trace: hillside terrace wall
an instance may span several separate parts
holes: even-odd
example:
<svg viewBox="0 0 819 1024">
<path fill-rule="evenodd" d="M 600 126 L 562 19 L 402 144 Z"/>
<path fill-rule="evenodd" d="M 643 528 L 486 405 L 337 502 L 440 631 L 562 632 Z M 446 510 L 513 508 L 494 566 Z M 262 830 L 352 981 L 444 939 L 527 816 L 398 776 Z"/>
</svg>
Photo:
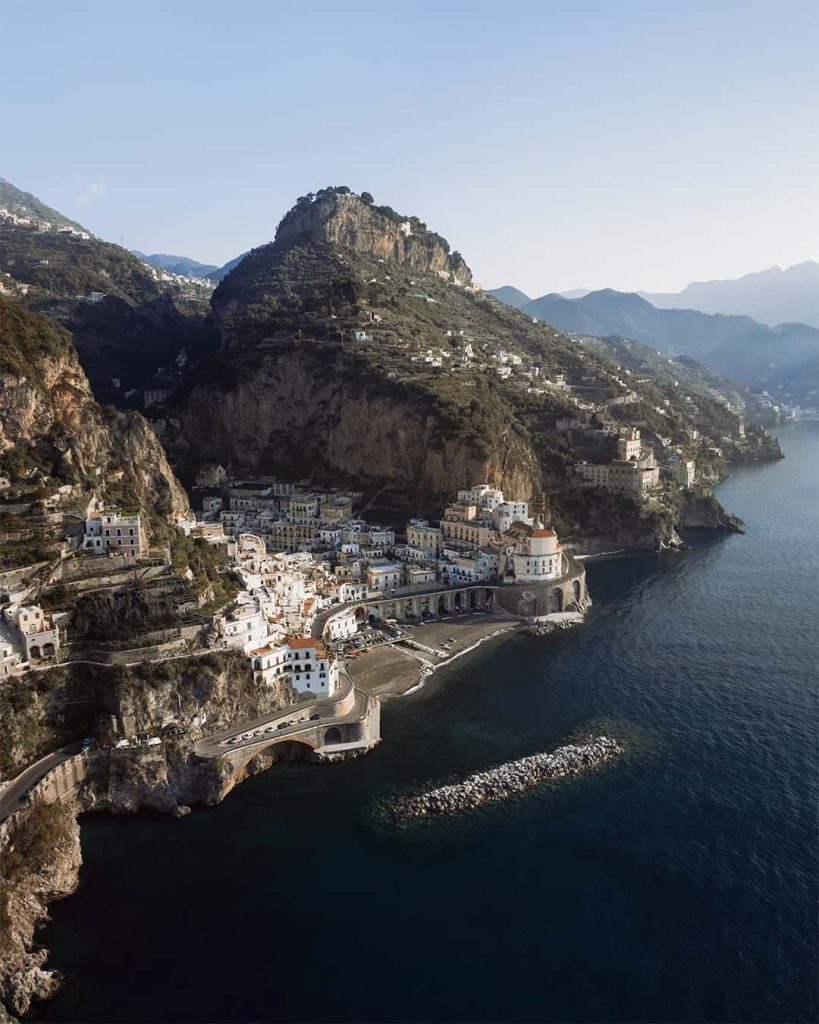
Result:
<svg viewBox="0 0 819 1024">
<path fill-rule="evenodd" d="M 89 579 L 101 580 L 113 578 L 120 572 L 127 570 L 129 575 L 136 572 L 143 578 L 152 578 L 159 574 L 167 567 L 163 559 L 137 560 L 123 556 L 110 556 L 102 555 L 63 560 L 51 576 L 51 582 L 73 582 Z"/>
<path fill-rule="evenodd" d="M 0 572 L 0 595 L 15 589 L 49 564 L 46 560 L 29 565 Z"/>
</svg>

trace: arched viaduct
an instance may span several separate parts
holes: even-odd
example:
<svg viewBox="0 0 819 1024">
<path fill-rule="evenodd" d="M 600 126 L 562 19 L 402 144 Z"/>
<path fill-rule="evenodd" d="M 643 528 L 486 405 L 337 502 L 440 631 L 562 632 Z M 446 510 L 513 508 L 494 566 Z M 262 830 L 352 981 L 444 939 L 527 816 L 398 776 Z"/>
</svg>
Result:
<svg viewBox="0 0 819 1024">
<path fill-rule="evenodd" d="M 415 591 L 399 590 L 383 597 L 348 603 L 329 609 L 317 616 L 313 629 L 315 636 L 327 636 L 328 628 L 335 617 L 353 612 L 362 625 L 369 621 L 392 619 L 407 620 L 444 616 L 460 612 L 501 610 L 526 619 L 569 610 L 584 610 L 590 603 L 585 581 L 585 568 L 564 552 L 564 572 L 556 579 L 535 583 L 512 583 L 494 582 L 447 585 L 439 584 Z"/>
</svg>

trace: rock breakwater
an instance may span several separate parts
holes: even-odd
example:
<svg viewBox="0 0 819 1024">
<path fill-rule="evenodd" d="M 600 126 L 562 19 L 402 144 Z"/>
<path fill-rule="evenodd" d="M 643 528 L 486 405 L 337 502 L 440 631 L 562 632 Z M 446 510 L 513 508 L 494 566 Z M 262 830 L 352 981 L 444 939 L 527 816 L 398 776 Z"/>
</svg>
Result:
<svg viewBox="0 0 819 1024">
<path fill-rule="evenodd" d="M 615 739 L 600 735 L 581 744 L 565 745 L 550 753 L 535 754 L 519 760 L 506 763 L 468 777 L 462 781 L 437 787 L 422 793 L 399 797 L 383 807 L 382 812 L 395 821 L 427 818 L 457 814 L 515 797 L 542 783 L 556 781 L 584 773 L 612 759 L 623 751 Z"/>
</svg>

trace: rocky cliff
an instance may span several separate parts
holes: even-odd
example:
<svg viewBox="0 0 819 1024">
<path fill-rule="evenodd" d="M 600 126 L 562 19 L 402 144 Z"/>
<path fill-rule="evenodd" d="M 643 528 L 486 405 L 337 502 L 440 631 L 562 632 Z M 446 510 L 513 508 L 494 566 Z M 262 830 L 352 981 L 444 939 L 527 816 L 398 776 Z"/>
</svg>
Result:
<svg viewBox="0 0 819 1024">
<path fill-rule="evenodd" d="M 163 723 L 176 722 L 179 733 L 165 734 L 161 746 L 117 749 L 103 748 L 91 756 L 88 782 L 82 796 L 84 808 L 123 813 L 144 809 L 175 813 L 188 805 L 210 805 L 220 801 L 233 783 L 216 761 L 204 761 L 191 752 L 194 742 L 204 735 L 218 732 L 235 724 L 275 712 L 293 702 L 296 695 L 285 681 L 273 686 L 255 684 L 248 658 L 236 653 L 223 653 L 176 661 L 144 665 L 128 669 L 104 670 L 99 677 L 101 697 L 101 732 L 106 736 L 106 729 L 116 730 L 116 735 L 159 734 Z"/>
<path fill-rule="evenodd" d="M 95 400 L 68 333 L 45 318 L 0 297 L 0 472 L 8 499 L 42 488 L 48 491 L 69 483 L 86 492 L 104 493 L 113 475 L 135 495 L 166 514 L 185 511 L 189 503 L 166 459 L 164 451 L 146 420 L 140 414 L 100 407 Z"/>
<path fill-rule="evenodd" d="M 6 695 L 16 704 L 12 735 L 2 734 L 2 748 L 8 776 L 47 750 L 97 728 L 102 740 L 85 755 L 87 773 L 75 803 L 33 806 L 14 815 L 0 828 L 0 1023 L 25 1015 L 33 1001 L 51 996 L 60 979 L 45 967 L 47 952 L 34 943 L 36 925 L 47 916 L 46 903 L 75 891 L 81 859 L 76 815 L 82 811 L 134 812 L 142 809 L 184 815 L 192 805 L 218 804 L 238 780 L 232 770 L 218 760 L 199 759 L 193 752 L 193 743 L 202 736 L 280 709 L 293 702 L 296 695 L 287 683 L 259 687 L 254 683 L 248 658 L 234 653 L 220 653 L 191 659 L 123 668 L 99 668 L 69 664 L 39 675 L 34 686 L 23 681 Z M 122 735 L 161 735 L 160 745 L 116 748 L 113 742 Z"/>
<path fill-rule="evenodd" d="M 228 386 L 215 381 L 195 387 L 187 398 L 183 416 L 188 455 L 195 460 L 220 459 L 241 470 L 274 470 L 298 478 L 356 481 L 368 486 L 376 483 L 438 496 L 483 479 L 520 498 L 528 498 L 540 489 L 540 466 L 532 445 L 511 416 L 477 388 L 467 409 L 373 373 L 366 365 L 344 351 L 305 347 L 254 359 Z"/>
<path fill-rule="evenodd" d="M 708 489 L 696 492 L 688 491 L 682 493 L 678 525 L 682 529 L 699 529 L 718 530 L 730 532 L 745 533 L 744 522 L 738 517 L 728 512 Z"/>
<path fill-rule="evenodd" d="M 17 813 L 4 823 L 0 846 L 0 1022 L 13 1021 L 27 1012 L 33 1001 L 48 998 L 58 986 L 59 979 L 55 972 L 44 968 L 48 952 L 35 943 L 35 929 L 47 916 L 47 903 L 71 893 L 76 889 L 81 862 L 80 839 L 75 806 L 59 805 L 37 805 Z"/>
<path fill-rule="evenodd" d="M 275 240 L 282 247 L 315 243 L 320 243 L 403 265 L 416 272 L 446 275 L 462 284 L 469 284 L 472 279 L 471 272 L 459 254 L 451 252 L 448 242 L 438 234 L 430 231 L 415 217 L 403 217 L 388 207 L 377 206 L 354 194 L 326 189 L 312 197 L 303 197 L 284 217 L 278 227 Z"/>
<path fill-rule="evenodd" d="M 590 347 L 479 293 L 460 257 L 415 218 L 405 218 L 345 189 L 329 189 L 301 198 L 280 224 L 275 242 L 249 253 L 221 283 L 212 300 L 213 323 L 221 338 L 222 356 L 198 367 L 196 378 L 178 400 L 179 436 L 172 438 L 173 454 L 193 469 L 204 460 L 221 462 L 240 472 L 262 471 L 327 484 L 356 484 L 366 490 L 386 487 L 399 502 L 417 495 L 443 502 L 454 490 L 487 480 L 518 500 L 545 493 L 549 508 L 571 522 L 571 532 L 604 534 L 630 547 L 655 549 L 678 545 L 676 508 L 616 501 L 614 511 L 576 495 L 576 462 L 596 460 L 556 430 L 558 419 L 594 418 L 621 427 L 638 426 L 649 444 L 690 452 L 693 438 L 701 438 L 696 454 L 699 473 L 708 472 L 709 453 L 739 433 L 738 418 L 693 377 L 682 387 L 663 365 L 633 368 L 603 345 Z"/>
</svg>

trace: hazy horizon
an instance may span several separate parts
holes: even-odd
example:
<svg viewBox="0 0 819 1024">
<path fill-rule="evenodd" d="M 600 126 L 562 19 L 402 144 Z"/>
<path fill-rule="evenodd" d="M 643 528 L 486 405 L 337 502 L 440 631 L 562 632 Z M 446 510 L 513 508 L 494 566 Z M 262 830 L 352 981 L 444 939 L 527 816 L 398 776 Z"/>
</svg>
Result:
<svg viewBox="0 0 819 1024">
<path fill-rule="evenodd" d="M 777 265 L 785 267 L 819 256 L 819 144 L 814 133 L 819 81 L 812 43 L 819 35 L 819 6 L 805 2 L 692 4 L 661 10 L 646 0 L 612 4 L 521 3 L 501 9 L 487 3 L 401 6 L 361 2 L 340 16 L 334 4 L 242 4 L 233 21 L 223 7 L 205 1 L 193 10 L 150 3 L 126 11 L 92 0 L 78 7 L 38 2 L 4 13 L 3 82 L 7 139 L 13 140 L 0 174 L 105 238 L 148 253 L 165 252 L 219 265 L 273 236 L 277 222 L 300 194 L 341 183 L 425 221 L 460 250 L 485 288 L 511 284 L 532 295 L 582 288 L 675 293 L 692 281 L 731 278 Z M 32 74 L 32 54 L 48 74 Z"/>
</svg>

